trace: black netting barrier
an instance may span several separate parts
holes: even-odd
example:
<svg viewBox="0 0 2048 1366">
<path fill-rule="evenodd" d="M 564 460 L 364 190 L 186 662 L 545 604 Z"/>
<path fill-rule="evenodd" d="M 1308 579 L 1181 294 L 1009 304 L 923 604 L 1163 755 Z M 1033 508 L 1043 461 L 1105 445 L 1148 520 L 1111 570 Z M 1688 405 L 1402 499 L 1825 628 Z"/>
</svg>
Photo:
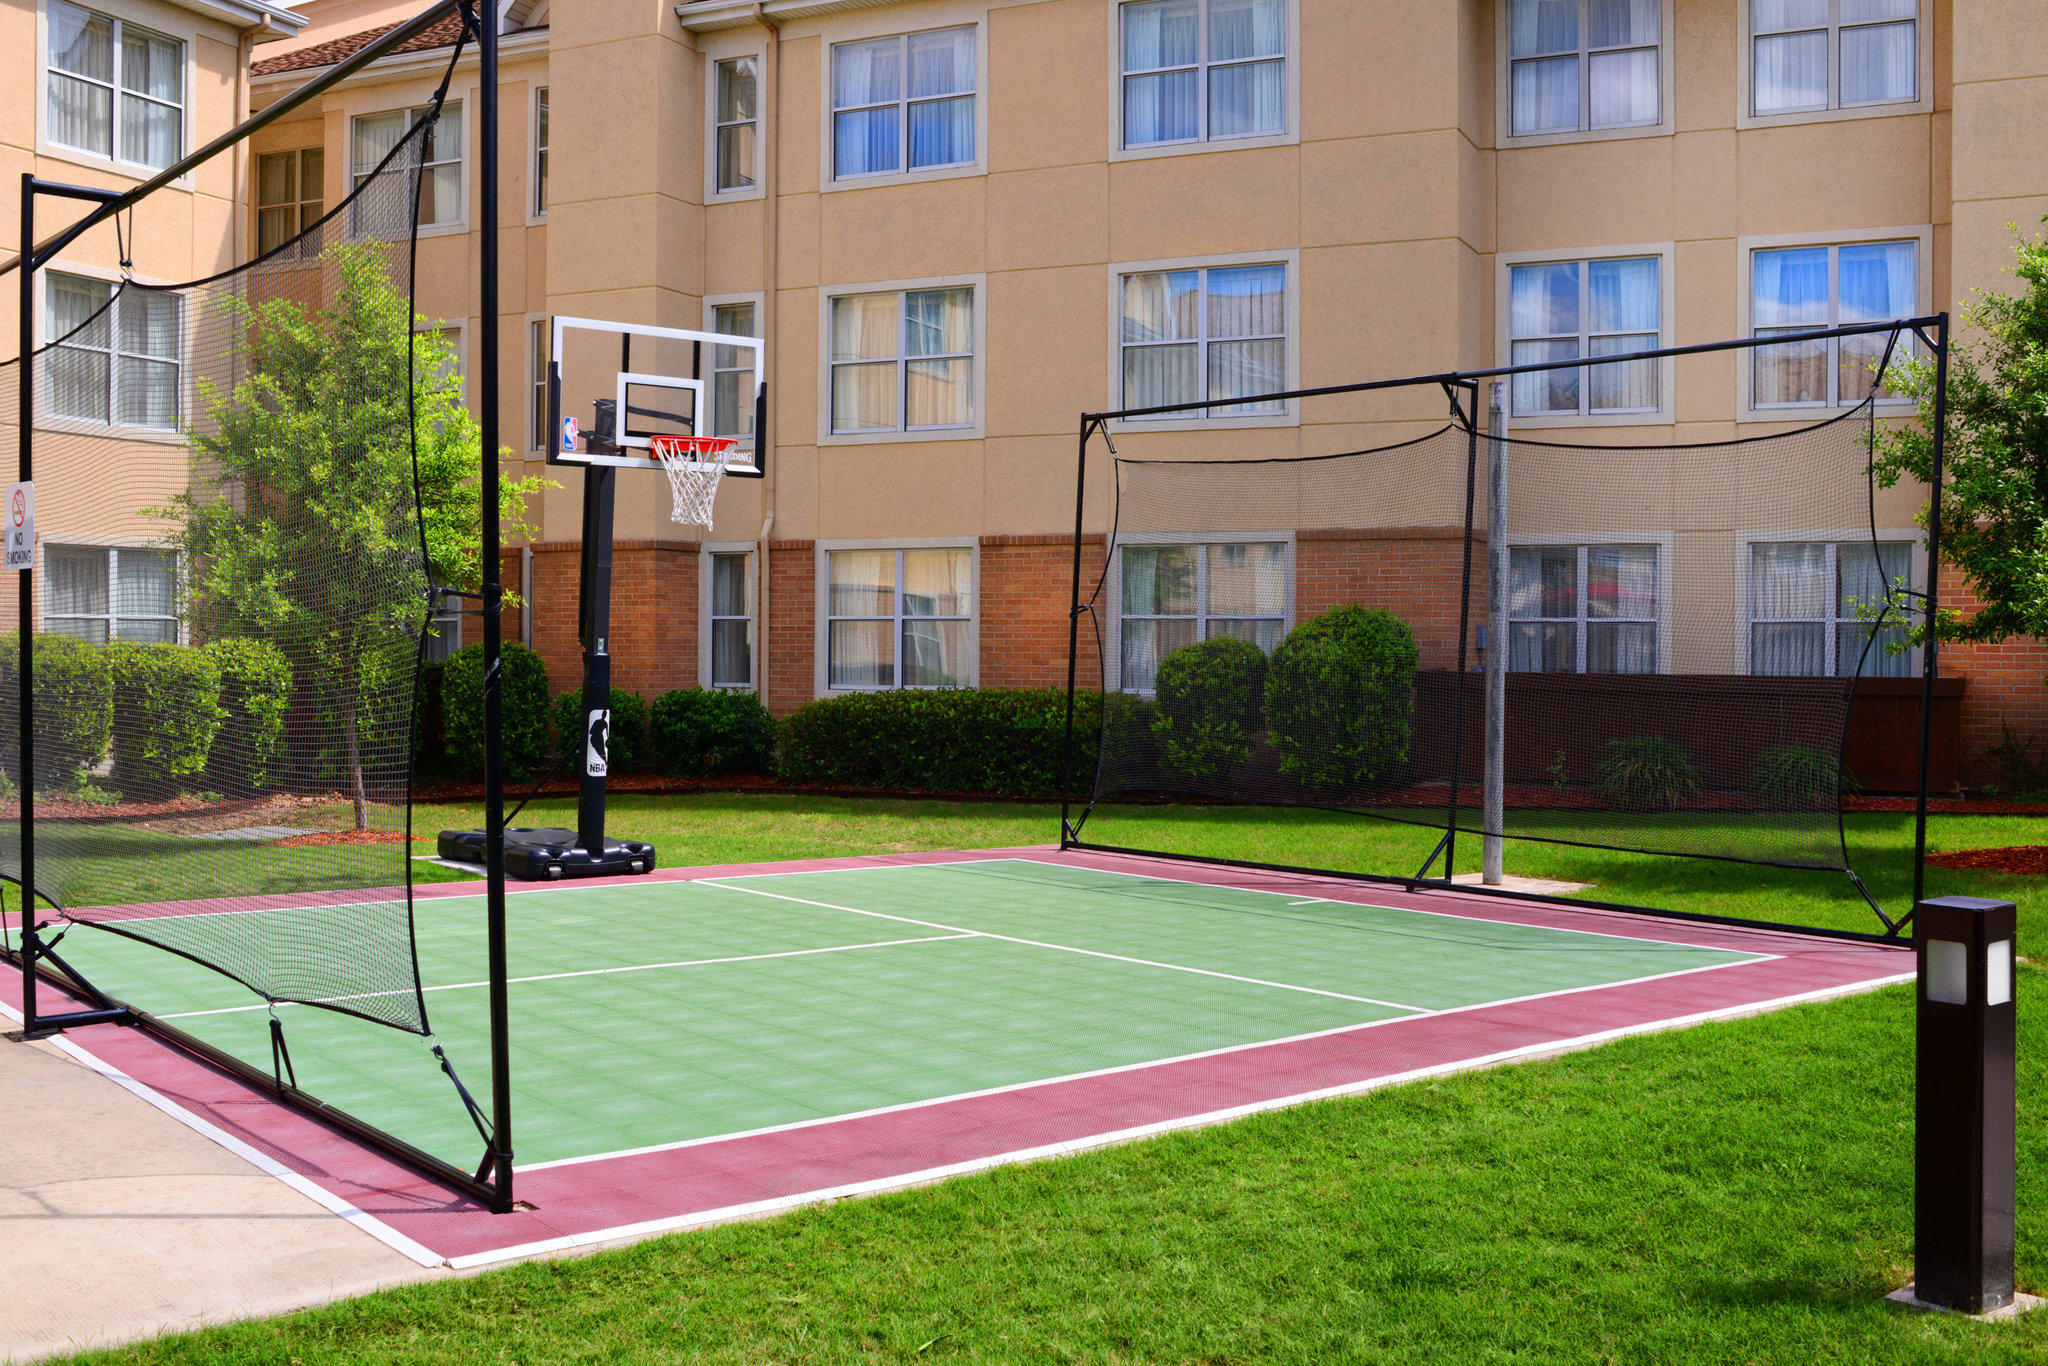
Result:
<svg viewBox="0 0 2048 1366">
<path fill-rule="evenodd" d="M 1418 440 L 1376 449 L 1279 459 L 1114 458 L 1114 527 L 1105 568 L 1086 599 L 1107 695 L 1094 799 L 1175 798 L 1333 810 L 1479 834 L 1486 829 L 1487 651 L 1505 648 L 1508 666 L 1500 728 L 1501 834 L 1511 838 L 1814 869 L 1848 869 L 1842 822 L 1843 746 L 1859 679 L 1913 673 L 1901 603 L 1914 579 L 1915 541 L 1878 534 L 1869 469 L 1873 413 L 1867 404 L 1831 421 L 1779 435 L 1706 446 L 1602 447 L 1490 438 L 1460 420 Z M 1489 629 L 1491 471 L 1496 450 L 1505 459 L 1506 630 Z"/>
<path fill-rule="evenodd" d="M 198 281 L 167 287 L 47 265 L 33 280 L 44 327 L 33 356 L 32 440 L 38 541 L 30 682 L 33 764 L 26 766 L 18 733 L 23 643 L 12 596 L 0 649 L 0 874 L 21 881 L 24 838 L 33 838 L 35 889 L 59 919 L 143 940 L 217 970 L 270 1001 L 318 1005 L 417 1033 L 428 1029 L 413 941 L 408 825 L 415 687 L 429 607 L 429 547 L 444 582 L 461 553 L 446 530 L 418 516 L 419 493 L 473 481 L 479 455 L 450 344 L 414 312 L 412 272 L 423 168 L 433 138 L 462 136 L 440 102 L 390 124 L 380 160 L 326 216 L 247 261 Z M 18 359 L 0 368 L 0 425 L 18 427 Z M 95 231 L 130 248 L 144 209 Z"/>
</svg>

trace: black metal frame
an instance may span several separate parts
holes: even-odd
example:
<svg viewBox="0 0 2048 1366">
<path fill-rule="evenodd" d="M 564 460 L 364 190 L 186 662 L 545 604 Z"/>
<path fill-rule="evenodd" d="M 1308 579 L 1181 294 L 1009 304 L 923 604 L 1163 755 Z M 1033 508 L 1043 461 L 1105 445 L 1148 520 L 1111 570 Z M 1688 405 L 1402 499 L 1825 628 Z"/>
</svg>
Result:
<svg viewBox="0 0 2048 1366">
<path fill-rule="evenodd" d="M 503 832 L 502 705 L 499 662 L 502 642 L 501 521 L 499 512 L 501 404 L 496 384 L 479 390 L 485 685 L 484 705 L 486 896 L 492 1084 L 485 1157 L 473 1174 L 321 1101 L 295 1086 L 96 989 L 45 944 L 36 920 L 34 783 L 21 782 L 20 946 L 0 946 L 0 956 L 20 967 L 23 976 L 24 1038 L 44 1037 L 76 1026 L 112 1022 L 140 1026 L 172 1045 L 501 1213 L 514 1208 Z M 477 356 L 481 373 L 496 374 L 499 360 L 498 23 L 496 8 L 479 0 L 437 0 L 421 12 L 148 180 L 120 193 L 47 181 L 26 172 L 21 179 L 20 254 L 0 270 L 19 270 L 19 481 L 33 479 L 35 275 L 71 242 L 412 40 L 450 15 L 459 15 L 479 48 L 479 313 L 485 320 Z M 33 629 L 20 630 L 18 729 L 24 773 L 33 773 Z M 35 208 L 38 197 L 85 201 L 92 211 L 40 243 L 35 242 Z M 36 1009 L 39 982 L 95 1001 L 94 1007 L 47 1016 Z M 35 620 L 35 571 L 18 570 L 18 619 L 25 626 Z"/>
<path fill-rule="evenodd" d="M 1061 779 L 1060 848 L 1151 857 L 1419 888 L 1452 889 L 1461 771 L 1461 732 L 1453 742 L 1448 829 L 1420 871 L 1409 877 L 1288 866 L 1092 843 L 1080 837 L 1093 803 L 1092 795 L 1077 821 L 1074 814 L 1073 757 L 1081 618 L 1094 611 L 1093 594 L 1085 603 L 1081 593 L 1089 445 L 1099 431 L 1116 457 L 1110 425 L 1119 421 L 1202 412 L 1214 407 L 1287 402 L 1402 388 L 1441 387 L 1454 396 L 1471 394 L 1463 580 L 1454 723 L 1462 731 L 1473 548 L 1473 475 L 1477 460 L 1477 390 L 1481 380 L 1866 335 L 1913 332 L 1934 354 L 1936 388 L 1933 398 L 1933 476 L 1928 527 L 1928 582 L 1921 598 L 1923 683 L 1916 802 L 1913 900 L 1918 906 L 1924 887 L 1934 685 L 1937 676 L 1941 511 L 1946 432 L 1949 313 L 1942 313 L 1771 336 L 1655 348 L 1626 354 L 1464 370 L 1082 414 L 1077 445 L 1066 711 Z M 1873 900 L 1852 868 L 1847 874 L 1886 927 L 1882 934 L 1830 929 L 1625 904 L 1550 897 L 1481 885 L 1455 885 L 1459 892 L 1853 941 L 1899 945 L 1913 918 L 1911 910 L 1894 921 Z M 1440 879 L 1424 876 L 1441 853 L 1445 871 Z M 1113 524 L 1105 539 L 1105 578 L 1115 535 Z M 1711 858 L 1716 856 L 1672 853 L 1670 857 Z"/>
</svg>

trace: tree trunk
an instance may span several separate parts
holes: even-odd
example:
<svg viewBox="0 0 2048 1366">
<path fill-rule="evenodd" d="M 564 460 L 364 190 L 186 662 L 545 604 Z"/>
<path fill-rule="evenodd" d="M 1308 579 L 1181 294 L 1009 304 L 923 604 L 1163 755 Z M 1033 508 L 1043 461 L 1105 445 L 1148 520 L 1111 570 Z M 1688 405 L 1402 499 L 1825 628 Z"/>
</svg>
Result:
<svg viewBox="0 0 2048 1366">
<path fill-rule="evenodd" d="M 369 830 L 368 813 L 368 800 L 364 775 L 358 729 L 358 694 L 354 676 L 356 671 L 352 668 L 346 671 L 348 676 L 341 691 L 340 699 L 344 758 L 348 776 L 356 830 L 365 831 Z"/>
</svg>

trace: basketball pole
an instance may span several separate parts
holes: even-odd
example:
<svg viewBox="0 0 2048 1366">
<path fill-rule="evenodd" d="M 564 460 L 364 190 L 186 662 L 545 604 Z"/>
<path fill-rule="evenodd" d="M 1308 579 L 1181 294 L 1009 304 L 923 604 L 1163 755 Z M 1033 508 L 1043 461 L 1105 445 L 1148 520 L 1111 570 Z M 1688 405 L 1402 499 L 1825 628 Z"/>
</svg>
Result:
<svg viewBox="0 0 2048 1366">
<path fill-rule="evenodd" d="M 1507 535 L 1507 482 L 1504 397 L 1505 381 L 1496 379 L 1489 384 L 1489 478 L 1488 543 L 1490 571 L 1488 581 L 1488 648 L 1485 654 L 1485 730 L 1483 790 L 1483 849 L 1482 880 L 1485 885 L 1500 886 L 1504 878 L 1504 778 L 1506 685 L 1509 651 L 1508 628 L 1508 583 L 1510 556 Z"/>
</svg>

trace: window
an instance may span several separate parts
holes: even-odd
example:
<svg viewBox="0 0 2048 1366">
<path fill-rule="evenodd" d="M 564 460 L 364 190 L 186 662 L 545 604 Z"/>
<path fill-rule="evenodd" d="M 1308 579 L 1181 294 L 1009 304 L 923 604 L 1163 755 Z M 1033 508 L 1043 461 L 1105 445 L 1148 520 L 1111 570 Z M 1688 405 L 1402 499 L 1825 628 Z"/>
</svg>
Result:
<svg viewBox="0 0 2048 1366">
<path fill-rule="evenodd" d="M 966 548 L 838 550 L 828 552 L 827 686 L 836 689 L 967 686 L 971 683 L 972 551 Z"/>
<path fill-rule="evenodd" d="M 758 121 L 758 57 L 747 56 L 718 62 L 715 69 L 715 100 L 714 139 L 715 189 L 719 194 L 756 188 Z"/>
<path fill-rule="evenodd" d="M 974 28 L 964 27 L 835 45 L 832 59 L 833 175 L 836 179 L 969 165 L 976 161 L 976 57 Z"/>
<path fill-rule="evenodd" d="M 1119 551 L 1120 686 L 1127 691 L 1149 692 L 1155 687 L 1159 662 L 1175 650 L 1214 636 L 1231 635 L 1271 652 L 1284 636 L 1288 559 L 1285 541 L 1196 545 L 1127 545 Z"/>
<path fill-rule="evenodd" d="M 1122 406 L 1128 408 L 1238 398 L 1286 389 L 1286 267 L 1280 263 L 1139 273 L 1121 277 Z M 1236 403 L 1170 416 L 1192 418 L 1284 413 L 1284 403 Z"/>
<path fill-rule="evenodd" d="M 298 150 L 265 154 L 258 158 L 257 187 L 257 242 L 259 254 L 268 253 L 295 239 L 318 223 L 324 213 L 324 150 L 318 146 Z M 290 255 L 297 256 L 317 252 L 317 243 L 303 242 L 295 245 Z"/>
<path fill-rule="evenodd" d="M 52 272 L 47 278 L 45 409 L 52 417 L 176 432 L 180 419 L 181 302 L 178 295 L 129 284 L 118 292 L 112 282 Z"/>
<path fill-rule="evenodd" d="M 1509 0 L 1509 101 L 1512 137 L 1652 126 L 1661 123 L 1660 41 L 1662 0 Z"/>
<path fill-rule="evenodd" d="M 715 688 L 750 688 L 754 686 L 752 654 L 753 642 L 753 589 L 750 555 L 744 552 L 710 553 L 708 686 Z"/>
<path fill-rule="evenodd" d="M 713 387 L 714 435 L 739 437 L 745 444 L 753 438 L 755 373 L 753 352 L 738 347 L 718 346 L 713 349 Z M 751 301 L 716 305 L 712 312 L 712 331 L 727 336 L 756 337 L 756 306 Z"/>
<path fill-rule="evenodd" d="M 1814 111 L 1918 100 L 1917 19 L 1919 0 L 1752 0 L 1752 104 L 1755 115 Z"/>
<path fill-rule="evenodd" d="M 453 224 L 463 220 L 462 175 L 463 124 L 461 102 L 450 100 L 443 105 L 439 121 L 421 133 L 422 170 L 418 193 L 418 225 L 423 227 Z M 420 120 L 431 114 L 431 105 L 358 116 L 353 125 L 353 173 L 355 186 L 363 185 Z"/>
<path fill-rule="evenodd" d="M 180 637 L 177 554 L 169 550 L 51 546 L 44 557 L 44 629 L 103 644 L 110 639 L 177 642 Z"/>
<path fill-rule="evenodd" d="M 423 658 L 425 663 L 443 663 L 460 649 L 462 642 L 462 613 L 459 605 L 446 605 L 431 615 L 426 628 L 427 636 Z"/>
<path fill-rule="evenodd" d="M 1509 581 L 1509 668 L 1514 671 L 1580 673 L 1652 673 L 1658 671 L 1659 547 L 1654 545 L 1563 545 L 1511 547 Z"/>
<path fill-rule="evenodd" d="M 1655 256 L 1518 265 L 1509 267 L 1509 316 L 1512 364 L 1531 364 L 1652 350 L 1659 346 L 1661 305 L 1660 258 Z M 1516 415 L 1590 414 L 1657 411 L 1659 404 L 1659 364 L 1652 359 L 1613 365 L 1555 370 L 1513 376 L 1510 405 Z"/>
<path fill-rule="evenodd" d="M 1122 100 L 1123 145 L 1126 149 L 1281 134 L 1286 132 L 1287 0 L 1138 0 L 1121 6 Z"/>
<path fill-rule="evenodd" d="M 974 290 L 967 286 L 835 297 L 831 302 L 830 369 L 830 420 L 833 433 L 909 431 L 971 427 L 974 421 Z"/>
<path fill-rule="evenodd" d="M 1755 251 L 1752 256 L 1752 324 L 1754 335 L 1762 337 L 1913 316 L 1917 294 L 1917 242 L 1909 240 L 1826 246 L 1798 246 Z M 1893 399 L 1892 391 L 1879 389 L 1874 371 L 1889 338 L 1883 333 L 1754 348 L 1752 406 L 1855 406 L 1876 391 L 1880 401 Z"/>
<path fill-rule="evenodd" d="M 63 146 L 161 170 L 181 157 L 184 116 L 184 44 L 142 27 L 58 0 L 50 0 L 47 13 L 48 49 L 46 56 L 47 138 Z"/>
<path fill-rule="evenodd" d="M 1752 545 L 1749 566 L 1750 670 L 1757 675 L 1842 676 L 1861 676 L 1907 676 L 1914 672 L 1909 654 L 1903 650 L 1908 628 L 1904 623 L 1878 631 L 1872 643 L 1872 618 L 1887 600 L 1887 587 L 1911 589 L 1912 549 L 1910 542 L 1761 542 Z"/>
<path fill-rule="evenodd" d="M 541 86 L 536 93 L 534 144 L 535 152 L 534 177 L 534 216 L 545 217 L 548 205 L 549 140 L 549 89 Z"/>
<path fill-rule="evenodd" d="M 549 412 L 549 359 L 550 335 L 547 320 L 529 321 L 529 349 L 531 373 L 530 406 L 531 450 L 546 452 L 550 451 Z"/>
</svg>

